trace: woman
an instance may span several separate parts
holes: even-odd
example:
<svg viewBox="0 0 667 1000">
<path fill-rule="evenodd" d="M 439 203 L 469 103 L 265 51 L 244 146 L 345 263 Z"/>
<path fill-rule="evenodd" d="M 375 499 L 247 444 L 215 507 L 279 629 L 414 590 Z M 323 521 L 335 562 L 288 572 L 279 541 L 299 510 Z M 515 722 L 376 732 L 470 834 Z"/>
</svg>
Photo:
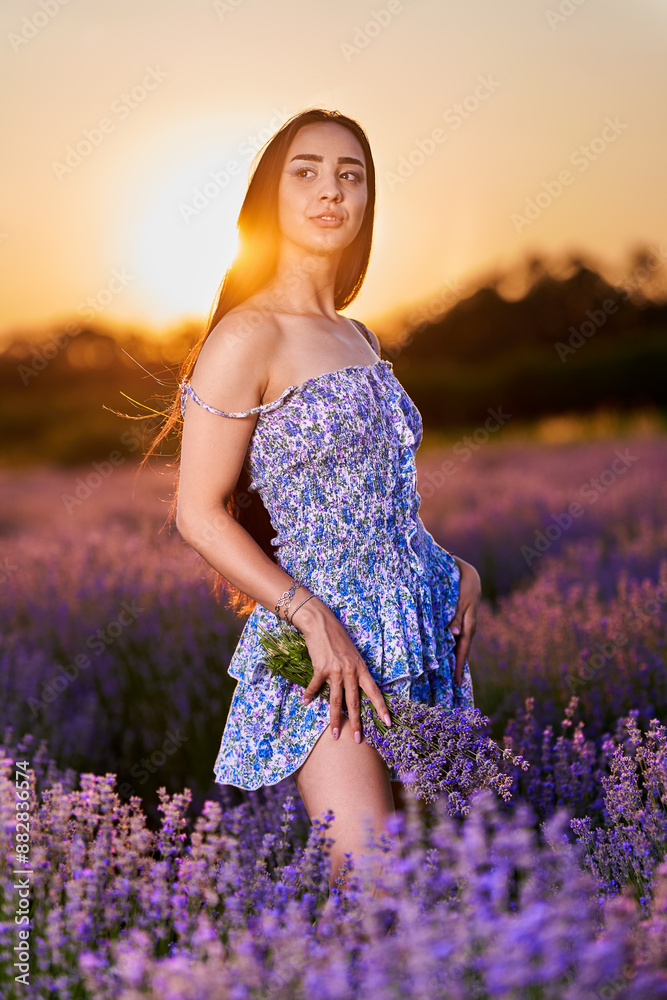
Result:
<svg viewBox="0 0 667 1000">
<path fill-rule="evenodd" d="M 240 250 L 222 285 L 206 334 L 184 367 L 179 403 L 183 421 L 176 522 L 180 534 L 235 590 L 237 610 L 251 610 L 228 670 L 238 680 L 215 767 L 216 781 L 251 790 L 292 776 L 311 819 L 330 809 L 334 812 L 331 886 L 348 852 L 361 853 L 369 823 L 378 836 L 398 802 L 397 777 L 364 739 L 360 719 L 360 688 L 382 717 L 387 715 L 383 689 L 433 704 L 472 705 L 472 687 L 467 662 L 481 593 L 477 570 L 438 546 L 419 520 L 414 455 L 421 438 L 421 417 L 381 354 L 378 340 L 364 325 L 339 316 L 360 290 L 371 251 L 376 179 L 369 143 L 359 124 L 337 112 L 315 109 L 293 116 L 267 144 L 253 173 L 239 218 Z M 257 626 L 278 630 L 277 616 L 288 620 L 304 634 L 315 675 L 305 691 L 268 672 Z M 325 681 L 331 689 L 330 703 L 316 694 Z M 160 440 L 178 416 L 173 412 Z"/>
</svg>

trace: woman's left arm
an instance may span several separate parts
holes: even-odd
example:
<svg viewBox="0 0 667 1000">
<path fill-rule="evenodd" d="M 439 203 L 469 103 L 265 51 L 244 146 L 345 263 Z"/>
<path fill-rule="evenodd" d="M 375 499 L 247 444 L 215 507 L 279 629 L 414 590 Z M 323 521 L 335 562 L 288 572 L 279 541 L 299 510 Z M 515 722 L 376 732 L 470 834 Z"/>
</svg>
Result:
<svg viewBox="0 0 667 1000">
<path fill-rule="evenodd" d="M 457 636 L 455 651 L 455 657 L 456 661 L 454 679 L 457 686 L 461 687 L 463 676 L 464 662 L 468 656 L 476 628 L 478 611 L 481 598 L 481 582 L 478 572 L 472 565 L 453 555 L 454 559 L 460 570 L 459 595 L 455 614 L 449 626 L 451 632 Z"/>
</svg>

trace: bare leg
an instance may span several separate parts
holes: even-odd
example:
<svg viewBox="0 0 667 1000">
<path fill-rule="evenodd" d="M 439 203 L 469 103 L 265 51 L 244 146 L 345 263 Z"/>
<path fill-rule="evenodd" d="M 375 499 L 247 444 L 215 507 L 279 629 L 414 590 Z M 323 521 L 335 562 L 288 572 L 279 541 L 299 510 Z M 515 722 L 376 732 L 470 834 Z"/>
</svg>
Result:
<svg viewBox="0 0 667 1000">
<path fill-rule="evenodd" d="M 343 714 L 339 739 L 333 740 L 329 726 L 318 740 L 305 762 L 292 776 L 311 820 L 331 809 L 335 818 L 326 835 L 334 839 L 331 855 L 332 867 L 330 878 L 330 889 L 340 871 L 346 852 L 353 852 L 353 859 L 365 852 L 365 819 L 373 825 L 375 840 L 384 831 L 387 818 L 394 813 L 392 788 L 387 767 L 379 753 L 369 745 L 363 735 L 361 744 L 355 744 L 349 719 Z"/>
</svg>

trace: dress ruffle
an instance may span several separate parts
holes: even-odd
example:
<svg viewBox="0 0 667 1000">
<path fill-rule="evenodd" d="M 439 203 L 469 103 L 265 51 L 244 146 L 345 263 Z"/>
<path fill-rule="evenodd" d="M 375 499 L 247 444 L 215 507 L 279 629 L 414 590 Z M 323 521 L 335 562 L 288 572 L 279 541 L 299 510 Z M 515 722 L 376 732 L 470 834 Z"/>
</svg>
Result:
<svg viewBox="0 0 667 1000">
<path fill-rule="evenodd" d="M 345 627 L 381 691 L 451 710 L 473 704 L 472 680 L 466 659 L 461 687 L 454 683 L 455 640 L 448 627 L 455 613 L 460 573 L 452 556 L 423 531 L 432 544 L 424 546 L 430 557 L 427 567 L 414 581 L 414 588 L 404 585 L 378 593 L 360 590 L 349 592 L 342 597 L 312 588 Z M 281 628 L 274 615 L 259 604 L 248 618 L 227 672 L 238 680 L 215 767 L 216 781 L 249 789 L 276 783 L 299 769 L 330 722 L 329 701 L 318 695 L 308 707 L 301 703 L 302 688 L 272 674 L 266 666 L 266 652 L 259 639 L 259 625 L 274 633 Z M 398 780 L 398 775 L 390 770 L 390 780 Z M 255 745 L 258 750 L 250 754 L 247 747 Z"/>
<path fill-rule="evenodd" d="M 330 608 L 345 627 L 379 687 L 401 680 L 419 678 L 425 671 L 438 669 L 454 650 L 455 640 L 448 627 L 454 615 L 458 596 L 459 569 L 452 559 L 453 571 L 443 570 L 442 574 L 429 573 L 416 579 L 414 589 L 402 583 L 394 589 L 375 592 L 360 587 L 341 594 L 306 583 L 308 587 Z M 258 604 L 248 618 L 227 671 L 233 678 L 253 683 L 266 671 L 266 652 L 260 641 L 259 625 L 271 632 L 276 632 L 280 627 L 273 613 Z M 433 542 L 433 561 L 436 562 L 438 548 L 445 558 L 450 555 Z"/>
</svg>

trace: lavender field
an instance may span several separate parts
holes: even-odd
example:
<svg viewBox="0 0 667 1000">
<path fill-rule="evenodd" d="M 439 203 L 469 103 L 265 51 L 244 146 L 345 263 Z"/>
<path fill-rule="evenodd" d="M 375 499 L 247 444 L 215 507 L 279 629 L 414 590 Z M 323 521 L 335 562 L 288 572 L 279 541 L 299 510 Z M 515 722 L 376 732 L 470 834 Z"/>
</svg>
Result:
<svg viewBox="0 0 667 1000">
<path fill-rule="evenodd" d="M 128 458 L 115 467 L 39 468 L 0 472 L 0 715 L 0 794 L 2 869 L 1 997 L 191 1000 L 339 998 L 493 1000 L 667 999 L 667 699 L 665 627 L 667 592 L 667 435 L 638 423 L 622 433 L 550 442 L 516 434 L 465 450 L 460 441 L 422 449 L 418 463 L 423 521 L 440 544 L 478 567 L 485 591 L 470 662 L 477 706 L 489 717 L 491 736 L 530 761 L 529 769 L 516 771 L 511 802 L 481 791 L 464 818 L 452 818 L 438 801 L 423 813 L 413 798 L 372 852 L 384 862 L 378 888 L 371 892 L 370 858 L 352 859 L 348 888 L 327 901 L 327 816 L 311 825 L 290 781 L 250 794 L 212 784 L 212 769 L 234 684 L 225 671 L 242 626 L 211 596 L 212 572 L 165 523 L 174 476 L 158 464 L 137 475 Z M 30 768 L 30 989 L 16 982 L 15 761 L 28 761 Z"/>
</svg>

